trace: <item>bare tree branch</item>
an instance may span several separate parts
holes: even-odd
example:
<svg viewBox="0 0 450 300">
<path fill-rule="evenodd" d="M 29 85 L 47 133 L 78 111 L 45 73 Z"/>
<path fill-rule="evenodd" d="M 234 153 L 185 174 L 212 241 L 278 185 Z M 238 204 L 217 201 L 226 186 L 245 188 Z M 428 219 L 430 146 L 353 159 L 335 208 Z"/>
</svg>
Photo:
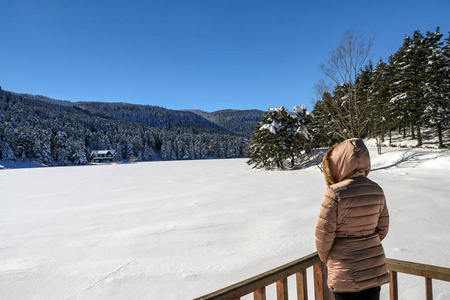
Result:
<svg viewBox="0 0 450 300">
<path fill-rule="evenodd" d="M 367 111 L 367 105 L 363 105 L 358 98 L 358 93 L 362 83 L 357 81 L 357 79 L 366 64 L 370 54 L 375 36 L 370 36 L 367 40 L 362 33 L 351 30 L 347 30 L 344 34 L 339 44 L 336 49 L 330 51 L 328 59 L 326 62 L 320 65 L 320 69 L 327 79 L 335 84 L 335 90 L 338 89 L 345 94 L 339 99 L 335 99 L 337 95 L 333 95 L 333 101 L 324 106 L 329 110 L 332 120 L 337 126 L 336 130 L 342 130 L 342 133 L 337 132 L 338 135 L 345 135 L 345 137 L 359 137 L 364 134 L 364 130 L 367 125 L 363 120 Z"/>
</svg>

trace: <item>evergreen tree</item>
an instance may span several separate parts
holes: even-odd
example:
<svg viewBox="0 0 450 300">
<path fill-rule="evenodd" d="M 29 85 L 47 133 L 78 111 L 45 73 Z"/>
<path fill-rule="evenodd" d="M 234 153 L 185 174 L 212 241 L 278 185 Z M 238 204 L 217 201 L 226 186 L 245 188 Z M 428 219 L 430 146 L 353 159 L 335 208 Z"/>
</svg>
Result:
<svg viewBox="0 0 450 300">
<path fill-rule="evenodd" d="M 2 133 L 0 136 L 1 147 L 0 148 L 1 153 L 0 154 L 1 159 L 5 160 L 6 161 L 11 162 L 15 161 L 17 157 L 17 153 L 13 150 L 18 148 L 17 147 L 17 140 L 15 132 L 13 128 L 13 124 L 8 122 L 7 122 L 3 124 Z"/>
<path fill-rule="evenodd" d="M 392 121 L 389 115 L 389 102 L 391 98 L 390 91 L 390 83 L 388 70 L 386 64 L 380 60 L 374 70 L 370 70 L 371 82 L 367 91 L 368 103 L 368 107 L 371 112 L 369 120 L 370 125 L 369 127 L 371 135 L 377 139 L 377 143 L 378 153 L 381 154 L 381 144 L 384 140 L 385 133 L 389 130 L 392 125 Z"/>
<path fill-rule="evenodd" d="M 146 144 L 145 143 L 144 148 L 142 155 L 142 160 L 147 161 L 151 161 L 155 159 L 155 152 L 154 150 L 150 145 Z"/>
<path fill-rule="evenodd" d="M 442 130 L 450 111 L 449 98 L 450 89 L 449 88 L 450 68 L 446 61 L 444 50 L 441 48 L 442 44 L 440 40 L 442 36 L 438 28 L 434 33 L 429 32 L 427 33 L 426 42 L 428 54 L 427 58 L 428 62 L 425 72 L 426 76 L 424 78 L 426 91 L 424 96 L 426 103 L 426 107 L 423 116 L 429 125 L 436 128 L 439 142 L 439 148 L 443 148 Z"/>
<path fill-rule="evenodd" d="M 254 168 L 258 168 L 275 169 L 273 168 L 284 169 L 288 166 L 294 168 L 295 159 L 300 153 L 306 149 L 307 139 L 312 138 L 306 128 L 307 117 L 311 114 L 306 112 L 307 107 L 303 106 L 296 107 L 293 112 L 289 112 L 283 106 L 276 109 L 272 108 L 264 115 L 261 122 L 256 126 L 253 138 L 250 143 L 249 150 L 250 160 L 246 163 L 254 165 Z"/>
<path fill-rule="evenodd" d="M 406 36 L 403 43 L 402 47 L 393 55 L 389 57 L 388 73 L 390 74 L 390 92 L 391 98 L 389 104 L 389 114 L 390 118 L 395 119 L 397 124 L 398 129 L 403 128 L 409 123 L 407 108 L 406 110 L 404 100 L 406 97 L 405 89 L 402 81 L 404 74 L 405 64 L 402 60 L 411 41 L 410 37 Z"/>
<path fill-rule="evenodd" d="M 1 141 L 0 142 L 0 146 L 1 154 L 0 158 L 5 161 L 10 162 L 12 162 L 16 160 L 16 158 L 13 150 L 8 142 L 4 140 L 3 140 Z"/>
<path fill-rule="evenodd" d="M 317 100 L 312 113 L 314 117 L 311 121 L 310 127 L 310 131 L 313 136 L 313 142 L 315 147 L 321 147 L 337 143 L 340 139 L 339 133 L 334 125 L 334 120 L 337 120 L 331 117 L 331 111 L 325 107 L 331 100 L 332 102 L 332 97 L 330 93 L 324 92 L 321 100 Z"/>
<path fill-rule="evenodd" d="M 401 69 L 399 70 L 401 79 L 399 82 L 399 88 L 395 96 L 402 100 L 403 108 L 405 112 L 406 120 L 411 124 L 411 131 L 414 139 L 414 126 L 416 126 L 417 134 L 418 146 L 422 145 L 421 131 L 421 127 L 424 122 L 423 113 L 426 107 L 426 103 L 424 100 L 425 90 L 424 79 L 426 75 L 425 72 L 428 61 L 427 60 L 427 53 L 425 40 L 421 32 L 416 30 L 413 36 L 402 55 L 399 59 Z"/>
<path fill-rule="evenodd" d="M 31 129 L 26 127 L 19 127 L 17 130 L 17 149 L 21 160 L 24 161 L 28 158 L 32 158 L 32 150 L 34 142 L 33 141 L 32 136 Z"/>
<path fill-rule="evenodd" d="M 448 37 L 445 41 L 445 44 L 442 50 L 443 50 L 444 60 L 444 67 L 445 65 L 447 71 L 446 75 L 443 79 L 443 81 L 441 85 L 442 86 L 443 96 L 445 102 L 445 106 L 447 109 L 447 113 L 444 118 L 442 124 L 444 128 L 450 128 L 450 30 L 448 33 Z"/>
<path fill-rule="evenodd" d="M 53 140 L 53 146 L 52 144 L 53 154 L 53 159 L 58 162 L 59 166 L 64 166 L 68 165 L 70 152 L 70 146 L 68 142 L 67 134 L 66 132 L 58 131 Z"/>
<path fill-rule="evenodd" d="M 52 165 L 51 146 L 50 133 L 46 130 L 38 130 L 34 132 L 34 145 L 33 150 L 34 156 L 38 161 L 40 163 L 46 165 Z"/>
<path fill-rule="evenodd" d="M 70 158 L 74 165 L 84 165 L 88 163 L 86 154 L 83 143 L 80 141 L 76 142 L 74 142 L 71 147 L 72 148 L 72 152 Z"/>
</svg>

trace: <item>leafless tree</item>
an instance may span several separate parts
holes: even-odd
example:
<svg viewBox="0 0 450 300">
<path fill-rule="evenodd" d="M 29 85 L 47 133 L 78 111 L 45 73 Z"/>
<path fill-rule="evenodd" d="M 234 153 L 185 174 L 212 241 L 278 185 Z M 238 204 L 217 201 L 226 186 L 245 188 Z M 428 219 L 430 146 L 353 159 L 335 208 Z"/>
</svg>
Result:
<svg viewBox="0 0 450 300">
<path fill-rule="evenodd" d="M 328 81 L 332 82 L 339 91 L 339 94 L 335 94 L 330 97 L 330 93 L 323 93 L 328 95 L 327 100 L 322 94 L 322 101 L 324 101 L 324 108 L 327 109 L 332 117 L 331 121 L 339 132 L 338 134 L 343 138 L 356 137 L 362 137 L 368 124 L 366 116 L 369 106 L 364 104 L 364 99 L 361 99 L 360 90 L 361 81 L 356 80 L 369 59 L 370 52 L 373 44 L 374 36 L 367 38 L 360 32 L 356 32 L 352 30 L 348 30 L 344 34 L 337 48 L 331 51 L 327 61 L 320 65 L 320 69 Z M 323 89 L 328 85 L 320 81 L 315 90 Z"/>
</svg>

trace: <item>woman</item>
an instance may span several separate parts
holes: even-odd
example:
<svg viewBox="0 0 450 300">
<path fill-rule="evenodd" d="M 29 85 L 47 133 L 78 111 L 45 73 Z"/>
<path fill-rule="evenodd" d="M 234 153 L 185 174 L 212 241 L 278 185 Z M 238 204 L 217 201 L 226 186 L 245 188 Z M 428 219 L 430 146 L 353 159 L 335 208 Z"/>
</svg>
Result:
<svg viewBox="0 0 450 300">
<path fill-rule="evenodd" d="M 389 215 L 383 190 L 374 182 L 367 178 L 370 168 L 370 159 L 368 150 L 361 139 L 349 139 L 329 149 L 323 158 L 323 167 L 328 187 L 325 192 L 316 229 L 316 245 L 320 259 L 328 266 L 328 286 L 334 294 L 335 299 L 362 299 L 366 300 L 379 299 L 380 286 L 389 282 L 389 278 L 384 251 L 381 242 L 387 234 L 389 225 Z"/>
</svg>

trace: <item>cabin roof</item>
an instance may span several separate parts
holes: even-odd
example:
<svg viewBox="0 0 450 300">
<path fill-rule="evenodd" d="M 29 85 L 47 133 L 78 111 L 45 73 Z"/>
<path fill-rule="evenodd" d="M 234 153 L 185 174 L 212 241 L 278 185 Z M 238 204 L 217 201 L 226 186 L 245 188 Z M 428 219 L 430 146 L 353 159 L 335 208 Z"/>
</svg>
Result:
<svg viewBox="0 0 450 300">
<path fill-rule="evenodd" d="M 105 155 L 109 153 L 114 154 L 115 154 L 115 150 L 92 150 L 91 152 L 91 156 L 92 154 L 97 155 L 103 155 L 101 154 Z"/>
</svg>

